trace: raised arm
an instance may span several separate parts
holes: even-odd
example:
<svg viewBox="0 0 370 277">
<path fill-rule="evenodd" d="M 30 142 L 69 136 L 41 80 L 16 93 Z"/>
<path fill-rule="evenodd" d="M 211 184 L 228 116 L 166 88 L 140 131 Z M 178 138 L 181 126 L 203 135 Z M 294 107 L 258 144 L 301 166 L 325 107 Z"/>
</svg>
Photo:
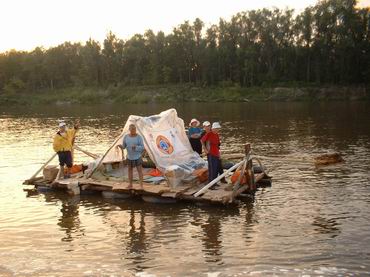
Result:
<svg viewBox="0 0 370 277">
<path fill-rule="evenodd" d="M 53 142 L 53 149 L 56 153 L 57 152 L 59 151 L 60 142 L 57 136 L 59 135 L 55 135 Z"/>
</svg>

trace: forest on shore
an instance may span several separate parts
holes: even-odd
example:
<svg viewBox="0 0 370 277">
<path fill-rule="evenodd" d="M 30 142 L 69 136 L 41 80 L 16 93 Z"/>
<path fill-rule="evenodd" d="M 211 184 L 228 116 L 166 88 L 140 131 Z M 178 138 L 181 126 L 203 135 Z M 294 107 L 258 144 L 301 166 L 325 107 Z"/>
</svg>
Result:
<svg viewBox="0 0 370 277">
<path fill-rule="evenodd" d="M 110 31 L 102 43 L 91 38 L 84 43 L 65 42 L 57 46 L 46 49 L 38 47 L 31 51 L 23 51 L 11 50 L 0 54 L 0 95 L 25 95 L 72 89 L 80 90 L 86 88 L 104 90 L 114 87 L 119 88 L 141 86 L 170 86 L 185 85 L 204 88 L 236 87 L 241 88 L 289 86 L 322 86 L 326 85 L 347 86 L 369 86 L 370 78 L 370 8 L 357 8 L 355 0 L 323 0 L 299 13 L 291 9 L 264 9 L 245 11 L 236 14 L 228 20 L 220 19 L 218 23 L 207 27 L 198 17 L 194 22 L 187 21 L 175 27 L 171 33 L 147 31 L 143 34 L 136 34 L 128 39 L 120 39 Z"/>
</svg>

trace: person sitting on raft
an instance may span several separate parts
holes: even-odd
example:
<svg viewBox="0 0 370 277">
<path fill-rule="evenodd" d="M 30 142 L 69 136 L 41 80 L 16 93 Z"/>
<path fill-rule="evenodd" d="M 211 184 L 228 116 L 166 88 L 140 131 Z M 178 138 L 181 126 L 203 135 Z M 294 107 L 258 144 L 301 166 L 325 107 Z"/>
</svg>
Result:
<svg viewBox="0 0 370 277">
<path fill-rule="evenodd" d="M 221 129 L 221 125 L 217 122 L 212 123 L 212 127 L 211 131 L 207 133 L 202 137 L 201 141 L 204 148 L 205 153 L 207 154 L 208 164 L 208 182 L 210 182 L 215 179 L 216 179 L 220 171 L 221 166 L 220 153 L 220 145 L 219 130 Z M 207 147 L 207 143 L 209 144 L 209 148 Z"/>
<path fill-rule="evenodd" d="M 203 129 L 199 128 L 200 122 L 196 119 L 195 118 L 190 121 L 188 133 L 190 143 L 192 147 L 192 149 L 200 155 L 202 154 L 202 145 L 200 139 L 202 134 L 202 130 Z"/>
<path fill-rule="evenodd" d="M 80 127 L 80 124 L 78 120 L 76 120 L 73 129 L 67 129 L 66 122 L 59 122 L 59 130 L 54 137 L 53 146 L 54 151 L 58 154 L 60 169 L 57 178 L 62 178 L 60 177 L 69 178 L 70 176 L 70 171 L 73 165 L 72 151 L 75 138 L 77 132 Z M 67 166 L 67 173 L 68 174 L 64 175 L 64 166 Z"/>
<path fill-rule="evenodd" d="M 135 124 L 129 124 L 129 134 L 124 136 L 122 145 L 118 146 L 124 149 L 127 149 L 128 175 L 129 179 L 129 185 L 128 189 L 132 189 L 133 181 L 133 168 L 136 167 L 139 176 L 141 189 L 143 189 L 143 179 L 142 160 L 142 156 L 144 149 L 143 139 L 137 132 Z"/>
</svg>

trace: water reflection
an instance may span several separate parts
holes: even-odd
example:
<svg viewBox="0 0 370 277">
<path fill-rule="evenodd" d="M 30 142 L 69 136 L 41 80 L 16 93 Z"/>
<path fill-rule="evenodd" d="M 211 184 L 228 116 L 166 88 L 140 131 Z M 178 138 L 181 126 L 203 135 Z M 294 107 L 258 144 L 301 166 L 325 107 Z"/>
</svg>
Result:
<svg viewBox="0 0 370 277">
<path fill-rule="evenodd" d="M 65 233 L 65 236 L 61 240 L 66 242 L 74 240 L 73 236 L 79 236 L 84 235 L 84 231 L 81 227 L 81 222 L 79 216 L 79 206 L 80 196 L 75 196 L 69 199 L 63 199 L 61 206 L 62 206 L 60 211 L 61 215 L 57 223 Z"/>
<path fill-rule="evenodd" d="M 134 274 L 165 276 L 205 276 L 221 271 L 219 276 L 246 275 L 254 270 L 257 276 L 286 274 L 291 275 L 370 275 L 369 259 L 370 183 L 370 126 L 369 122 L 370 106 L 366 103 L 301 103 L 193 104 L 87 106 L 6 108 L 0 117 L 0 238 L 0 262 L 18 276 L 45 276 L 54 271 L 55 275 L 78 276 L 103 276 L 118 275 L 128 269 Z M 174 106 L 185 122 L 196 116 L 199 120 L 220 120 L 223 126 L 221 134 L 224 148 L 241 151 L 243 142 L 251 142 L 255 153 L 267 156 L 309 157 L 329 151 L 340 151 L 347 162 L 338 166 L 316 169 L 312 166 L 274 161 L 266 162 L 274 181 L 272 187 L 258 191 L 254 202 L 245 203 L 233 209 L 225 209 L 187 205 L 159 205 L 149 204 L 137 199 L 118 202 L 93 195 L 73 199 L 64 193 L 54 192 L 41 195 L 34 190 L 23 192 L 20 182 L 33 174 L 52 153 L 51 142 L 57 119 L 69 116 L 69 121 L 79 117 L 83 127 L 77 141 L 80 146 L 98 154 L 103 152 L 121 130 L 129 114 L 152 114 Z M 24 137 L 24 128 L 32 128 L 32 135 Z M 5 271 L 0 266 L 0 275 Z"/>
<path fill-rule="evenodd" d="M 205 223 L 201 225 L 204 234 L 202 238 L 204 249 L 206 256 L 206 262 L 218 262 L 222 260 L 222 241 L 221 234 L 222 236 L 221 228 L 221 224 L 220 219 L 218 215 L 210 214 L 207 219 Z"/>
<path fill-rule="evenodd" d="M 129 221 L 129 230 L 128 234 L 125 238 L 126 240 L 125 247 L 123 255 L 124 257 L 129 255 L 133 265 L 130 269 L 135 270 L 133 271 L 139 272 L 145 269 L 143 262 L 147 259 L 145 255 L 147 251 L 147 247 L 148 243 L 147 238 L 145 227 L 145 211 L 136 211 L 132 208 L 129 212 L 130 216 Z"/>
</svg>

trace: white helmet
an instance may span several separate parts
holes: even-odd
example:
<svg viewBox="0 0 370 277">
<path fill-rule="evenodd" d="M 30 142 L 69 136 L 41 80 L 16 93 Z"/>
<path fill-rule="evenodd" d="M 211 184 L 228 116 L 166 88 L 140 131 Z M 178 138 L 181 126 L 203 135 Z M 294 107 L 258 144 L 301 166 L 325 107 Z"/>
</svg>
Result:
<svg viewBox="0 0 370 277">
<path fill-rule="evenodd" d="M 218 122 L 214 122 L 212 125 L 212 129 L 220 129 L 221 127 L 220 123 Z"/>
</svg>

